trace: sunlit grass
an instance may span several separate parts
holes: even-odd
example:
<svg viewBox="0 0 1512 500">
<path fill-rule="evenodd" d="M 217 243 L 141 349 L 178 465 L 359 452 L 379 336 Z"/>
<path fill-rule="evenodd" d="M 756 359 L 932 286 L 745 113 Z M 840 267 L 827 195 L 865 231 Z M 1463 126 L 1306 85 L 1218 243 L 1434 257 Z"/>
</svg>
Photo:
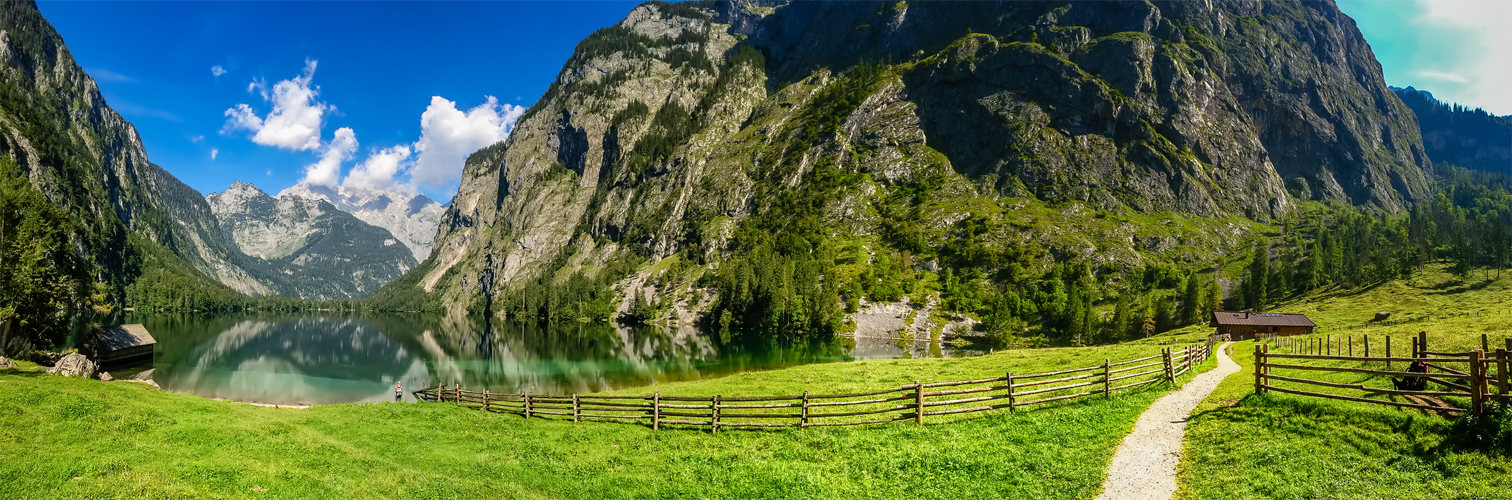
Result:
<svg viewBox="0 0 1512 500">
<path fill-rule="evenodd" d="M 695 430 L 653 430 L 636 424 L 572 422 L 487 413 L 444 404 L 331 405 L 299 410 L 267 408 L 158 391 L 139 384 L 60 378 L 29 370 L 0 370 L 0 498 L 249 498 L 1088 498 L 1096 494 L 1113 450 L 1141 412 L 1169 387 L 1161 383 L 1106 399 L 1094 397 L 1019 413 L 999 411 L 931 422 L 922 427 L 906 422 L 863 427 L 721 432 L 718 436 Z M 947 380 L 1083 366 L 1159 352 L 1154 339 L 1120 346 L 1015 351 L 968 359 L 930 359 L 827 364 L 622 391 L 687 395 L 835 393 L 922 380 Z"/>
</svg>

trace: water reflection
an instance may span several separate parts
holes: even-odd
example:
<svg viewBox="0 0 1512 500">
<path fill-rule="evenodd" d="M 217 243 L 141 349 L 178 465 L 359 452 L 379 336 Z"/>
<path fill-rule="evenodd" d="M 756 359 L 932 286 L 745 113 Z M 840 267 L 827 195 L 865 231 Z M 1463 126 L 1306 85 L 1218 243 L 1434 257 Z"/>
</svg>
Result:
<svg viewBox="0 0 1512 500">
<path fill-rule="evenodd" d="M 132 315 L 126 321 L 143 323 L 158 341 L 152 377 L 163 389 L 216 398 L 271 404 L 312 404 L 392 400 L 395 381 L 402 382 L 407 392 L 426 384 L 445 383 L 500 392 L 566 393 L 596 391 L 663 382 L 717 377 L 737 372 L 862 358 L 958 355 L 938 347 L 890 344 L 844 339 L 787 345 L 772 341 L 720 346 L 696 329 L 628 328 L 576 323 L 549 325 L 448 320 L 424 315 L 243 315 Z"/>
</svg>

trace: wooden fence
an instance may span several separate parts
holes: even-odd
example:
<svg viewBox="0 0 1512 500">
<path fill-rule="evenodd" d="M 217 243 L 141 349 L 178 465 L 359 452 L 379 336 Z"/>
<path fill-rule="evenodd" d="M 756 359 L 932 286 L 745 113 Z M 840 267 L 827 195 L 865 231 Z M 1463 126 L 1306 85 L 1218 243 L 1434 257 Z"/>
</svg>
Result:
<svg viewBox="0 0 1512 500">
<path fill-rule="evenodd" d="M 1109 397 L 1113 392 L 1161 382 L 1172 382 L 1212 355 L 1212 342 L 1180 348 L 1163 348 L 1160 354 L 1117 362 L 1106 360 L 1100 365 L 1049 372 L 1024 374 L 1010 372 L 1000 377 L 941 382 L 920 382 L 869 392 L 846 394 L 809 394 L 782 396 L 733 396 L 689 397 L 655 394 L 648 396 L 554 395 L 476 391 L 445 385 L 425 388 L 412 392 L 420 401 L 452 403 L 485 411 L 520 414 L 526 418 L 539 417 L 569 418 L 574 422 L 595 419 L 646 422 L 655 430 L 667 425 L 708 429 L 715 434 L 722 428 L 757 428 L 865 425 L 908 420 L 924 425 L 926 417 L 969 413 L 1000 409 L 1016 410 L 1036 405 L 1093 396 Z"/>
<path fill-rule="evenodd" d="M 1412 343 L 1410 357 L 1393 357 L 1391 336 L 1384 337 L 1384 356 L 1371 356 L 1370 336 L 1365 336 L 1361 345 L 1362 356 L 1355 356 L 1355 342 L 1351 336 L 1335 339 L 1331 336 L 1303 338 L 1285 337 L 1273 338 L 1255 346 L 1255 393 L 1273 392 L 1402 407 L 1461 413 L 1467 409 L 1447 404 L 1439 397 L 1461 398 L 1468 403 L 1468 410 L 1476 415 L 1485 414 L 1487 402 L 1498 400 L 1512 402 L 1512 382 L 1508 382 L 1512 369 L 1512 338 L 1505 339 L 1506 346 L 1490 352 L 1487 336 L 1481 335 L 1481 348 L 1462 352 L 1430 351 L 1426 332 L 1422 332 L 1408 340 Z M 1422 391 L 1368 386 L 1363 383 L 1342 383 L 1273 374 L 1274 370 L 1285 370 L 1342 373 L 1426 379 Z M 1359 391 L 1363 394 L 1327 393 L 1299 389 L 1297 385 Z M 1417 362 L 1424 362 L 1426 372 L 1396 371 L 1395 366 L 1406 368 Z M 1343 361 L 1344 366 L 1325 366 L 1308 361 Z M 1372 399 L 1367 396 L 1401 396 L 1407 400 Z M 1291 353 L 1270 353 L 1272 345 Z M 1277 387 L 1274 382 L 1288 383 L 1287 387 Z"/>
</svg>

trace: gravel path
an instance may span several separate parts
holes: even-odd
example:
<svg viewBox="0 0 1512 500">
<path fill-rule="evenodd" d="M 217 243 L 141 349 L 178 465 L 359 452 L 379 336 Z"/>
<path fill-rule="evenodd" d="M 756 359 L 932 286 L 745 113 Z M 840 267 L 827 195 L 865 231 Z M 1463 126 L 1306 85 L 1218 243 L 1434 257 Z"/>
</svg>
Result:
<svg viewBox="0 0 1512 500">
<path fill-rule="evenodd" d="M 1176 474 L 1182 448 L 1186 422 L 1195 406 L 1211 393 L 1224 378 L 1241 370 L 1225 353 L 1228 342 L 1216 348 L 1218 367 L 1196 376 L 1179 390 L 1158 399 L 1140 417 L 1133 431 L 1121 442 L 1112 460 L 1099 500 L 1166 500 L 1171 498 L 1176 489 Z"/>
</svg>

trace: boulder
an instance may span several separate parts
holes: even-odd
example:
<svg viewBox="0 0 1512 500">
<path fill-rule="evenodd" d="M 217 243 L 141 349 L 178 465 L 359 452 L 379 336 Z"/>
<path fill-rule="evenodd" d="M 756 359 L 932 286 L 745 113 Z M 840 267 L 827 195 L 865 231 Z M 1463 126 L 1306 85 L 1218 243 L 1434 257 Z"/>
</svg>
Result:
<svg viewBox="0 0 1512 500">
<path fill-rule="evenodd" d="M 99 380 L 108 382 L 114 380 L 111 374 L 107 372 L 101 371 L 98 375 Z"/>
<path fill-rule="evenodd" d="M 85 378 L 93 378 L 96 369 L 96 365 L 81 354 L 75 353 L 71 353 L 61 358 L 53 367 L 48 369 L 45 373 L 66 376 L 77 376 Z"/>
<path fill-rule="evenodd" d="M 1384 311 L 1380 311 L 1375 314 L 1373 321 L 1382 321 L 1386 320 L 1390 317 L 1392 313 Z"/>
<path fill-rule="evenodd" d="M 11 360 L 0 355 L 0 368 L 16 368 L 15 363 Z"/>
</svg>

